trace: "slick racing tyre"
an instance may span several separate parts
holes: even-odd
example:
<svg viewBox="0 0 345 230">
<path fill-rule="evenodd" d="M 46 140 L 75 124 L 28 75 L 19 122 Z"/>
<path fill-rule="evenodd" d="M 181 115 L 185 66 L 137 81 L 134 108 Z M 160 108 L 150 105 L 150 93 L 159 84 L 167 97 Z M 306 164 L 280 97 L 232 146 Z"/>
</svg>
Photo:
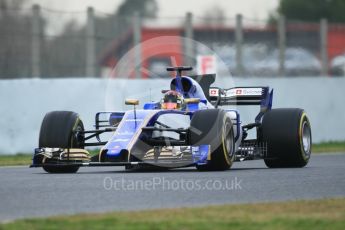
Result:
<svg viewBox="0 0 345 230">
<path fill-rule="evenodd" d="M 262 141 L 267 144 L 267 156 L 264 160 L 266 165 L 270 168 L 289 167 L 302 167 L 306 166 L 311 156 L 312 136 L 310 122 L 305 112 L 301 109 L 273 109 L 265 114 L 263 118 L 261 129 Z"/>
<path fill-rule="evenodd" d="M 72 112 L 68 111 L 52 111 L 54 112 L 47 113 L 44 118 L 41 127 L 39 137 L 39 148 L 61 148 L 65 149 L 70 148 L 84 148 L 84 140 L 83 135 L 75 135 L 76 131 L 84 131 L 84 126 L 77 113 Z M 60 165 L 44 165 L 43 163 L 43 168 L 46 172 L 51 173 L 73 173 L 78 172 L 79 166 Z M 48 161 L 44 163 L 49 163 L 49 159 Z"/>
<path fill-rule="evenodd" d="M 225 111 L 218 109 L 212 109 L 208 110 L 204 110 L 196 111 L 191 119 L 190 138 L 192 146 L 206 145 L 210 145 L 210 153 L 211 153 L 208 157 L 206 164 L 197 165 L 197 170 L 208 171 L 215 171 L 226 170 L 230 168 L 234 160 L 235 155 L 234 150 L 235 143 L 234 136 L 231 119 L 227 116 Z"/>
</svg>

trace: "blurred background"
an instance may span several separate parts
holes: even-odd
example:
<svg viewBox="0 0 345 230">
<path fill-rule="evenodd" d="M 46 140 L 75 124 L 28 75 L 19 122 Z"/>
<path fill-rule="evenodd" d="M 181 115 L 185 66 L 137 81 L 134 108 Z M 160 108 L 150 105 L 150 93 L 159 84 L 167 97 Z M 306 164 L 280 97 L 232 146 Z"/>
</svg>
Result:
<svg viewBox="0 0 345 230">
<path fill-rule="evenodd" d="M 252 0 L 234 1 L 221 0 L 213 1 L 178 0 L 171 2 L 160 0 L 79 1 L 75 0 L 0 0 L 0 79 L 27 78 L 105 77 L 109 76 L 112 69 L 123 55 L 134 46 L 157 36 L 181 36 L 190 38 L 211 48 L 226 65 L 216 70 L 220 74 L 230 71 L 233 76 L 254 77 L 345 76 L 345 2 L 341 0 L 308 0 L 304 1 L 292 0 L 266 0 L 256 1 Z M 171 65 L 171 55 L 177 60 L 177 64 L 197 65 L 196 60 L 189 60 L 188 56 L 208 55 L 201 48 L 189 43 L 173 46 L 174 50 L 187 51 L 186 55 L 168 53 L 152 56 L 155 50 L 145 51 L 145 47 L 140 47 L 142 56 L 149 56 L 139 65 L 150 72 L 155 73 L 154 77 L 169 77 L 165 72 L 165 66 Z M 153 77 L 141 70 L 129 77 L 138 78 L 149 78 Z"/>
<path fill-rule="evenodd" d="M 273 107 L 297 107 L 305 109 L 311 120 L 314 142 L 345 140 L 345 123 L 341 122 L 345 116 L 344 98 L 345 94 L 345 0 L 202 0 L 112 0 L 0 0 L 0 154 L 30 153 L 37 145 L 41 121 L 47 112 L 55 110 L 66 110 L 78 112 L 83 120 L 86 129 L 93 129 L 94 115 L 99 111 L 114 111 L 131 109 L 123 104 L 125 98 L 138 98 L 142 104 L 149 101 L 160 101 L 162 89 L 167 89 L 171 76 L 166 73 L 166 65 L 192 65 L 196 73 L 217 73 L 216 85 L 224 88 L 238 86 L 269 86 L 275 89 Z M 244 123 L 252 122 L 258 111 L 256 107 L 240 113 Z M 114 66 L 124 68 L 128 72 L 114 71 Z"/>
</svg>

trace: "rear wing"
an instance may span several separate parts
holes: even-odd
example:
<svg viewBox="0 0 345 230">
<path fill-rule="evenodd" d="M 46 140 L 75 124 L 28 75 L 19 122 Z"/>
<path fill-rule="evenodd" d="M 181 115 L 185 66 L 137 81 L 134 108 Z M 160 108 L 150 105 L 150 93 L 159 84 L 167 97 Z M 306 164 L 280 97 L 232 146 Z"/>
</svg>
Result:
<svg viewBox="0 0 345 230">
<path fill-rule="evenodd" d="M 215 87 L 210 87 L 209 92 L 210 102 L 216 107 L 220 106 L 239 105 L 260 105 L 260 112 L 256 118 L 256 121 L 260 121 L 261 118 L 265 112 L 271 110 L 272 106 L 273 96 L 273 89 L 271 90 L 267 87 L 236 87 L 227 89 L 223 89 Z"/>
<path fill-rule="evenodd" d="M 222 106 L 229 105 L 261 105 L 263 101 L 268 98 L 270 93 L 269 91 L 269 87 L 238 87 L 227 89 L 222 89 L 214 87 L 211 87 L 209 90 L 210 101 L 214 104 L 217 103 L 216 105 Z"/>
</svg>

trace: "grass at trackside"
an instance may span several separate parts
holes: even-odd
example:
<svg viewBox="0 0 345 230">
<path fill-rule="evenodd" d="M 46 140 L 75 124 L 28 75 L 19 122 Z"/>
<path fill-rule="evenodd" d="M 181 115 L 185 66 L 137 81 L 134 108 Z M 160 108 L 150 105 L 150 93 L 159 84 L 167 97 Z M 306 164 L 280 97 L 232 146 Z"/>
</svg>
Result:
<svg viewBox="0 0 345 230">
<path fill-rule="evenodd" d="M 251 204 L 229 205 L 215 206 L 196 208 L 185 208 L 127 212 L 116 212 L 101 214 L 83 214 L 71 216 L 64 216 L 48 218 L 19 220 L 11 223 L 0 225 L 0 229 L 108 229 L 171 229 L 263 229 L 267 230 L 280 229 L 302 229 L 306 230 L 310 229 L 314 230 L 329 229 L 345 229 L 345 198 L 339 198 L 337 199 L 330 199 L 307 201 L 300 201 L 271 203 Z"/>
<path fill-rule="evenodd" d="M 32 155 L 31 154 L 27 154 L 7 155 L 1 155 L 0 153 L 0 166 L 22 165 L 29 165 L 31 162 Z M 312 151 L 314 153 L 324 153 L 333 152 L 331 153 L 340 152 L 345 152 L 345 141 L 340 141 L 336 142 L 326 142 L 317 144 L 313 144 Z M 91 155 L 95 155 L 98 154 L 98 150 L 94 150 L 90 151 Z"/>
<path fill-rule="evenodd" d="M 4 166 L 21 165 L 28 165 L 31 163 L 32 155 L 28 154 L 17 154 L 15 155 L 0 155 L 0 166 Z"/>
<path fill-rule="evenodd" d="M 317 144 L 313 144 L 312 148 L 312 152 L 315 153 L 319 153 L 336 152 L 345 152 L 345 141 L 335 141 L 333 142 L 326 142 Z"/>
</svg>

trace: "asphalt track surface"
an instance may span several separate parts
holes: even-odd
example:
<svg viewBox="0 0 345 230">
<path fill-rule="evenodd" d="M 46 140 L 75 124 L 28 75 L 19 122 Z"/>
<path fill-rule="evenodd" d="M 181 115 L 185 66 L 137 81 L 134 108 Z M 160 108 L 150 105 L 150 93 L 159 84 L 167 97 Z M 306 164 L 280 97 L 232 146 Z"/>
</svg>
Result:
<svg viewBox="0 0 345 230">
<path fill-rule="evenodd" d="M 313 155 L 307 167 L 295 169 L 267 169 L 263 161 L 235 162 L 231 170 L 222 172 L 198 172 L 194 168 L 178 169 L 165 172 L 126 172 L 123 167 L 113 167 L 81 168 L 77 174 L 46 174 L 41 168 L 15 167 L 0 167 L 0 222 L 8 221 L 20 218 L 53 216 L 54 215 L 125 210 L 137 210 L 161 208 L 184 207 L 236 203 L 244 203 L 323 198 L 332 197 L 345 197 L 345 154 L 323 154 L 321 155 Z"/>
</svg>

